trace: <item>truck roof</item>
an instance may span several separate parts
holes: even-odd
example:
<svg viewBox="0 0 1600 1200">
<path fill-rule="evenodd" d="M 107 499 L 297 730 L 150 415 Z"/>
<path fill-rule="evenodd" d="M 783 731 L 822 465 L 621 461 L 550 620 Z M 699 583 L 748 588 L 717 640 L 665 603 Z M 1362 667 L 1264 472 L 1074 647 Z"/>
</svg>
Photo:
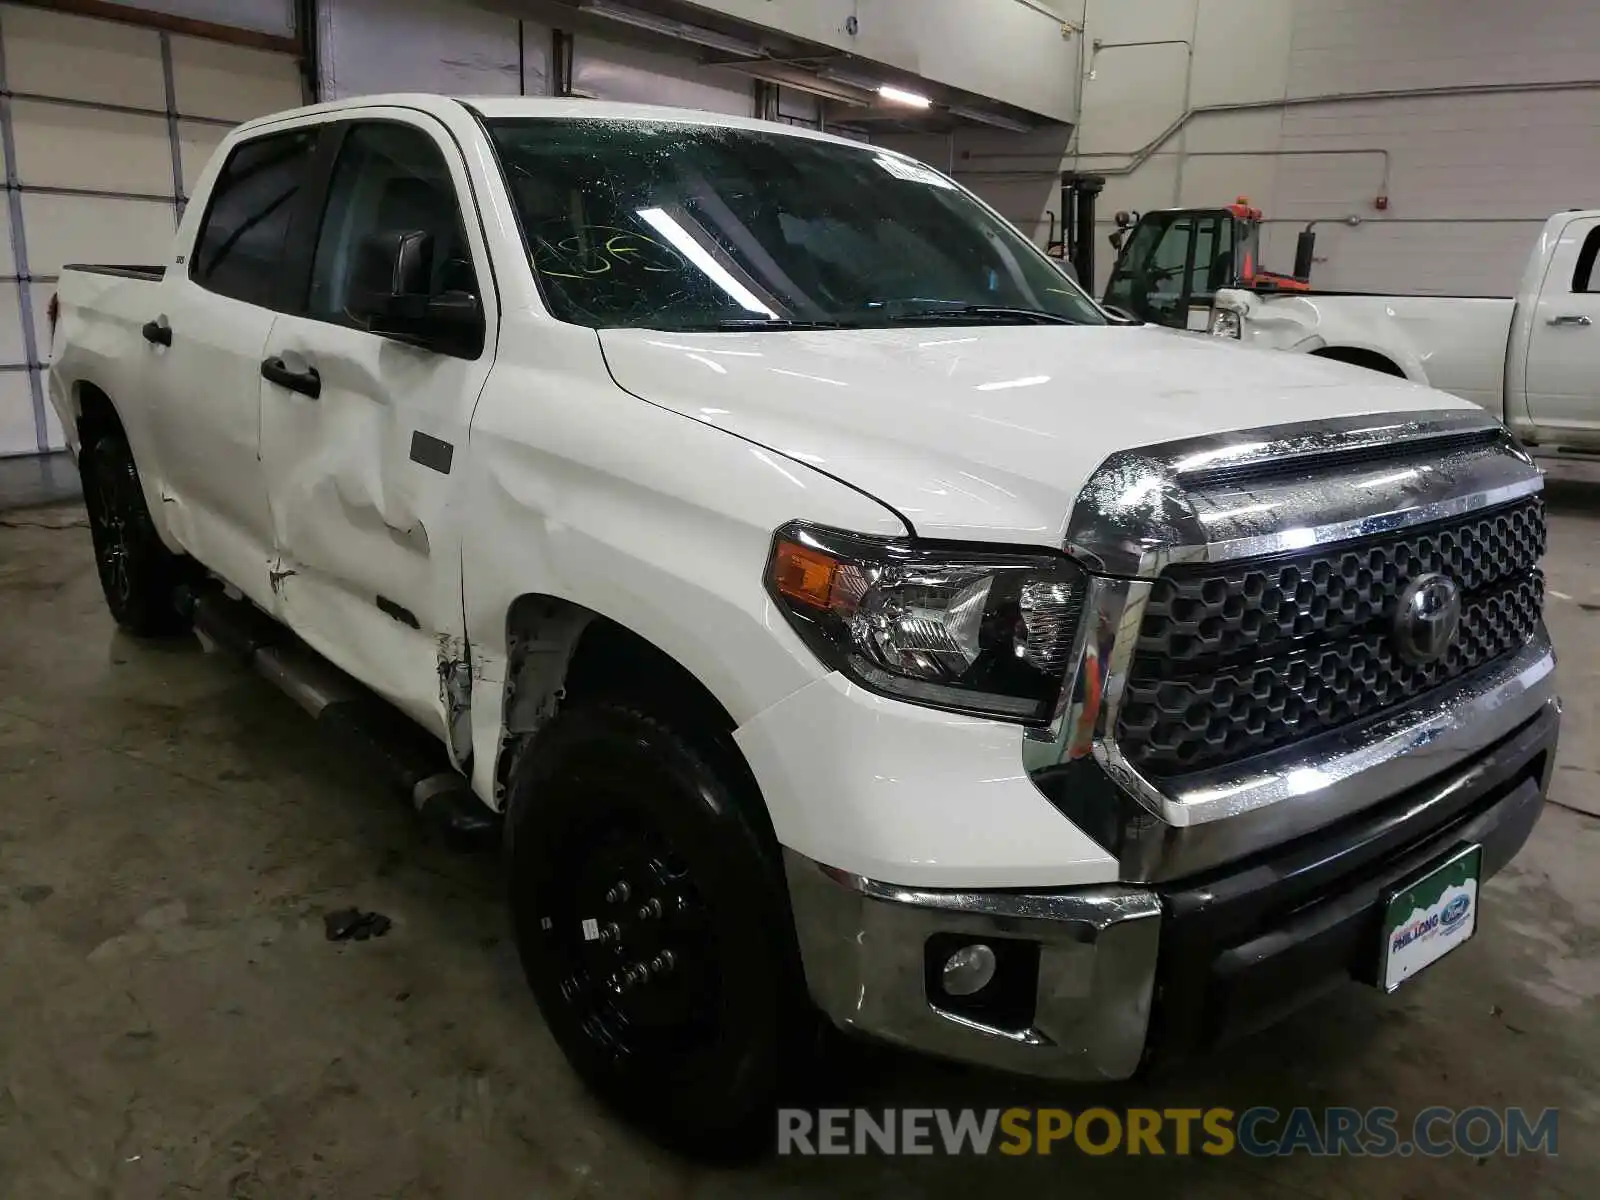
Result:
<svg viewBox="0 0 1600 1200">
<path fill-rule="evenodd" d="M 667 122 L 762 132 L 863 147 L 861 142 L 812 129 L 759 119 L 700 110 L 647 104 L 602 101 L 576 97 L 448 96 L 435 93 L 387 93 L 354 97 L 273 113 L 241 125 L 241 132 L 313 116 L 385 106 L 416 109 L 442 116 L 458 113 L 463 105 L 489 118 L 587 119 L 638 122 Z"/>
</svg>

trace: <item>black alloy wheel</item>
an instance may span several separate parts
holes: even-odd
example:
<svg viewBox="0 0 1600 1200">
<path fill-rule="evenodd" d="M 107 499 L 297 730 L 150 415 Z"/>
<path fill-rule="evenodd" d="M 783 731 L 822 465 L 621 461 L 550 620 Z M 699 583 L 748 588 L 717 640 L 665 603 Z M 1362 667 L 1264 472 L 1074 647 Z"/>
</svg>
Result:
<svg viewBox="0 0 1600 1200">
<path fill-rule="evenodd" d="M 140 637 L 170 633 L 181 629 L 184 623 L 175 605 L 176 588 L 181 576 L 181 561 L 162 544 L 151 519 L 131 452 L 121 434 L 111 433 L 102 435 L 81 454 L 80 469 L 97 570 L 107 604 L 118 625 Z"/>
<path fill-rule="evenodd" d="M 512 919 L 525 974 L 557 1043 L 586 1084 L 621 1114 L 667 1145 L 699 1157 L 738 1158 L 772 1143 L 777 1097 L 805 1053 L 812 1030 L 780 866 L 751 813 L 743 781 L 703 745 L 649 714 L 620 704 L 589 703 L 561 712 L 523 752 L 511 774 L 507 832 Z"/>
</svg>

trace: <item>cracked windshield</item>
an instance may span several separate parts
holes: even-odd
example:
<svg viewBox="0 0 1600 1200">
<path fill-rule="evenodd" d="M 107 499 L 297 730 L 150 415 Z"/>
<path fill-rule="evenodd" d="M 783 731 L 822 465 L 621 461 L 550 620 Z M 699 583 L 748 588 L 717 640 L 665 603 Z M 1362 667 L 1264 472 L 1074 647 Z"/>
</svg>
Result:
<svg viewBox="0 0 1600 1200">
<path fill-rule="evenodd" d="M 1105 324 L 1106 317 L 1057 265 L 944 176 L 900 155 L 787 135 L 686 124 L 518 119 L 489 122 L 546 302 L 561 320 L 596 327 L 641 327 L 698 330 L 769 328 L 853 328 L 907 324 Z"/>
</svg>

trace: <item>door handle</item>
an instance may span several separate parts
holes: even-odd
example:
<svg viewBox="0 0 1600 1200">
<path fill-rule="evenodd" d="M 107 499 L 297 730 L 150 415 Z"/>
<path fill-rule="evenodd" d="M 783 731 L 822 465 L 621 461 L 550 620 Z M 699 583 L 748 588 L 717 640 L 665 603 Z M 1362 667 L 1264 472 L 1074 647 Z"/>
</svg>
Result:
<svg viewBox="0 0 1600 1200">
<path fill-rule="evenodd" d="M 1584 327 L 1591 326 L 1593 322 L 1589 316 L 1585 315 L 1566 314 L 1553 316 L 1548 319 L 1548 324 L 1552 326 L 1580 326 Z"/>
<path fill-rule="evenodd" d="M 172 343 L 172 331 L 170 326 L 158 320 L 153 320 L 144 324 L 142 328 L 142 334 L 145 340 L 152 344 L 170 347 Z"/>
<path fill-rule="evenodd" d="M 319 398 L 321 389 L 320 376 L 315 368 L 309 367 L 302 371 L 293 371 L 288 368 L 281 357 L 271 357 L 261 363 L 260 372 L 263 378 L 273 383 L 314 399 Z"/>
</svg>

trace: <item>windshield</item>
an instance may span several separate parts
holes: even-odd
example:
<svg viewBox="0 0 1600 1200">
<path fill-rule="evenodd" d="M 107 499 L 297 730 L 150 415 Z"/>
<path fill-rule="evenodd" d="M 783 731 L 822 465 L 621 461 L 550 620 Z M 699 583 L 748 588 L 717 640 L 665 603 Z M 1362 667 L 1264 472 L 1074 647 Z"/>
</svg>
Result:
<svg viewBox="0 0 1600 1200">
<path fill-rule="evenodd" d="M 800 326 L 861 327 L 896 323 L 1106 323 L 1101 312 L 1055 263 L 944 176 L 896 154 L 776 133 L 664 122 L 522 119 L 488 121 L 546 302 L 561 320 L 596 327 L 643 326 L 694 329 Z"/>
</svg>

